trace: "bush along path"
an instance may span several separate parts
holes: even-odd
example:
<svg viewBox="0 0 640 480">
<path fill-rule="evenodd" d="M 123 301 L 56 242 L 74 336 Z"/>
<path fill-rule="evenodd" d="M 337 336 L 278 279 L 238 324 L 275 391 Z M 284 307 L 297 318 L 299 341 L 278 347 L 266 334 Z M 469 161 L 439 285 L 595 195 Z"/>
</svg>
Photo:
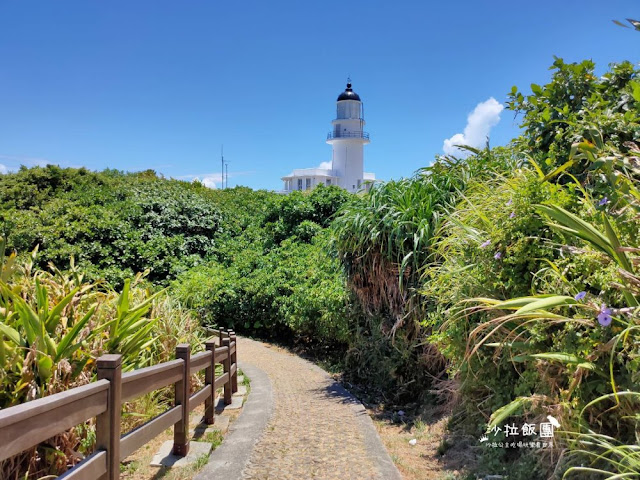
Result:
<svg viewBox="0 0 640 480">
<path fill-rule="evenodd" d="M 392 480 L 401 478 L 383 445 L 370 418 L 361 404 L 326 372 L 313 364 L 280 348 L 253 340 L 243 338 L 238 340 L 238 349 L 243 360 L 243 369 L 250 373 L 252 367 L 265 373 L 264 383 L 270 383 L 271 395 L 266 394 L 265 402 L 273 402 L 270 419 L 245 460 L 244 467 L 235 478 L 254 479 L 304 479 L 377 479 Z M 214 455 L 198 478 L 207 478 L 215 466 L 224 464 Z M 252 374 L 252 381 L 252 396 L 260 388 L 258 375 Z M 253 415 L 248 405 L 242 416 Z"/>
</svg>

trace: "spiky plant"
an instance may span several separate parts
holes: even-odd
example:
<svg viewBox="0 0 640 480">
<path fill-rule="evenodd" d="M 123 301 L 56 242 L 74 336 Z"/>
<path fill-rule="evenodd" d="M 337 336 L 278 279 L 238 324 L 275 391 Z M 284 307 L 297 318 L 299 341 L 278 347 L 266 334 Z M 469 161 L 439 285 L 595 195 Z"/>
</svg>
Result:
<svg viewBox="0 0 640 480">
<path fill-rule="evenodd" d="M 563 443 L 568 451 L 565 477 L 604 474 L 609 478 L 635 478 L 638 474 L 638 449 L 640 382 L 638 375 L 640 344 L 640 277 L 636 267 L 640 263 L 638 237 L 638 169 L 634 160 L 598 140 L 575 144 L 570 161 L 580 154 L 594 165 L 595 173 L 585 181 L 595 184 L 608 184 L 609 193 L 594 201 L 588 187 L 584 187 L 571 175 L 567 187 L 581 193 L 581 201 L 573 205 L 574 213 L 552 202 L 532 206 L 541 220 L 566 244 L 553 246 L 564 255 L 589 258 L 591 273 L 582 279 L 583 290 L 575 288 L 582 280 L 572 278 L 571 263 L 562 271 L 550 258 L 546 260 L 553 271 L 555 282 L 540 283 L 541 291 L 530 295 L 505 299 L 480 297 L 463 300 L 457 315 L 443 325 L 444 330 L 464 319 L 468 320 L 468 338 L 464 363 L 468 369 L 488 361 L 509 362 L 522 378 L 537 373 L 536 392 L 519 397 L 495 410 L 487 423 L 490 428 L 523 411 L 529 416 L 551 411 L 561 417 Z M 585 283 L 590 278 L 603 284 L 595 288 Z M 539 171 L 541 181 L 546 182 L 556 175 L 544 175 Z"/>
<path fill-rule="evenodd" d="M 64 272 L 52 266 L 48 272 L 33 268 L 36 250 L 23 261 L 18 261 L 15 252 L 5 256 L 5 241 L 0 237 L 0 408 L 5 408 L 56 393 L 88 383 L 95 376 L 95 359 L 103 353 L 119 353 L 123 355 L 123 369 L 130 369 L 170 360 L 177 339 L 188 339 L 195 343 L 202 337 L 192 319 L 177 305 L 142 287 L 143 274 L 127 282 L 119 294 L 100 283 L 86 283 L 71 259 L 71 270 Z M 54 437 L 41 445 L 0 463 L 0 478 L 33 478 L 45 474 L 59 474 L 81 459 L 79 452 L 89 453 L 92 447 L 92 423 L 88 423 L 81 428 L 75 428 Z M 166 403 L 168 397 L 155 395 L 127 407 L 132 411 L 142 405 L 153 414 L 155 406 Z M 135 426 L 141 419 L 132 421 L 130 416 L 127 424 Z"/>
</svg>

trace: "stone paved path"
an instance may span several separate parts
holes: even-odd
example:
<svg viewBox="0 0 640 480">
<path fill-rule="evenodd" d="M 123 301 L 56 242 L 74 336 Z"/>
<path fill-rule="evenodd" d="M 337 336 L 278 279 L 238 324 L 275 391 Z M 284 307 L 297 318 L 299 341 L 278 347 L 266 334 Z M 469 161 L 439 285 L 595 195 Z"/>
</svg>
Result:
<svg viewBox="0 0 640 480">
<path fill-rule="evenodd" d="M 373 479 L 387 480 L 400 478 L 381 442 L 370 419 L 361 405 L 325 372 L 311 363 L 280 348 L 244 338 L 238 340 L 238 354 L 244 363 L 252 364 L 265 372 L 272 383 L 274 403 L 273 415 L 260 439 L 255 446 L 243 474 L 244 479 L 356 479 L 360 480 Z"/>
</svg>

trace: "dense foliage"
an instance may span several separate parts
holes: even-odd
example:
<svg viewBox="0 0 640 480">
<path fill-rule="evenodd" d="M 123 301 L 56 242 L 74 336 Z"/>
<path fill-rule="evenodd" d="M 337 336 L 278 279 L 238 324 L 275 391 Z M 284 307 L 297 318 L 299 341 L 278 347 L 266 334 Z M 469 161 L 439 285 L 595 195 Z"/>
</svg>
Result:
<svg viewBox="0 0 640 480">
<path fill-rule="evenodd" d="M 219 228 L 220 213 L 200 194 L 206 188 L 200 185 L 160 179 L 151 171 L 134 174 L 125 174 L 115 171 L 96 173 L 81 169 L 63 169 L 50 165 L 45 167 L 24 168 L 14 174 L 4 175 L 0 184 L 0 204 L 5 222 L 4 229 L 11 248 L 21 252 L 29 252 L 39 245 L 40 253 L 36 260 L 38 266 L 45 268 L 50 261 L 61 268 L 68 266 L 71 258 L 94 279 L 106 278 L 112 285 L 121 286 L 124 279 L 149 269 L 149 280 L 160 284 L 198 263 L 213 251 L 215 245 L 213 237 Z"/>
<path fill-rule="evenodd" d="M 96 358 L 105 353 L 118 353 L 123 355 L 123 370 L 129 370 L 168 361 L 178 342 L 190 342 L 195 349 L 203 338 L 198 324 L 188 312 L 161 291 L 154 294 L 144 287 L 142 275 L 126 280 L 120 294 L 103 284 L 87 282 L 80 271 L 72 264 L 66 273 L 54 268 L 47 272 L 35 267 L 36 251 L 24 261 L 19 261 L 14 254 L 4 257 L 5 241 L 0 237 L 0 409 L 63 391 L 90 382 L 95 376 Z M 58 475 L 79 460 L 79 454 L 91 453 L 95 440 L 93 421 L 59 434 L 40 445 L 0 463 L 0 478 L 38 478 L 44 475 Z M 125 430 L 166 408 L 170 397 L 161 394 L 154 397 L 148 395 L 126 405 L 124 410 Z M 133 417 L 128 412 L 137 412 Z"/>
<path fill-rule="evenodd" d="M 538 163 L 546 174 L 559 167 L 570 172 L 586 175 L 599 167 L 572 155 L 573 145 L 586 139 L 593 143 L 595 134 L 602 142 L 626 152 L 629 147 L 624 143 L 638 140 L 640 133 L 637 117 L 637 106 L 640 101 L 640 84 L 636 81 L 637 71 L 629 61 L 611 66 L 611 70 L 599 78 L 594 75 L 595 64 L 590 61 L 568 64 L 557 57 L 552 67 L 553 79 L 549 84 L 542 86 L 531 84 L 532 93 L 526 96 L 513 87 L 508 104 L 511 109 L 523 115 L 522 125 L 525 134 L 514 142 Z"/>
<path fill-rule="evenodd" d="M 308 193 L 295 192 L 287 196 L 274 195 L 268 204 L 239 235 L 227 238 L 219 247 L 217 258 L 182 275 L 173 283 L 173 292 L 187 305 L 194 309 L 206 323 L 230 326 L 240 331 L 279 339 L 290 338 L 291 334 L 311 342 L 342 343 L 346 341 L 348 296 L 342 271 L 336 256 L 331 254 L 326 226 L 339 207 L 348 197 L 347 193 L 336 187 L 320 187 Z M 256 196 L 255 201 L 262 203 L 264 199 Z M 246 199 L 254 194 L 245 191 Z"/>
</svg>

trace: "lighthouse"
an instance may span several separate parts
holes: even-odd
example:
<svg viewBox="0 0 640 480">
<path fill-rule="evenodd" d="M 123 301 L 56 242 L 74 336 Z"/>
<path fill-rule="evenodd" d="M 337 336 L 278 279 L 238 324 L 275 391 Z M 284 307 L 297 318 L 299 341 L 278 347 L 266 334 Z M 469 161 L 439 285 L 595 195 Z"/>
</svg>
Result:
<svg viewBox="0 0 640 480">
<path fill-rule="evenodd" d="M 345 90 L 337 97 L 336 115 L 332 123 L 332 129 L 327 135 L 326 142 L 332 146 L 332 156 L 330 161 L 322 162 L 318 168 L 294 169 L 291 174 L 282 178 L 284 185 L 284 194 L 296 190 L 309 190 L 320 184 L 327 185 L 336 185 L 354 193 L 364 189 L 369 186 L 364 182 L 376 180 L 374 174 L 364 172 L 364 145 L 370 143 L 369 134 L 363 131 L 365 125 L 363 104 L 358 94 L 353 91 L 352 85 L 349 78 Z"/>
<path fill-rule="evenodd" d="M 332 146 L 332 166 L 335 174 L 339 179 L 339 185 L 349 191 L 354 192 L 360 190 L 364 183 L 364 145 L 370 143 L 369 134 L 363 131 L 365 123 L 362 102 L 358 94 L 353 91 L 351 83 L 349 79 L 345 90 L 337 97 L 337 112 L 336 117 L 332 122 L 333 129 L 327 134 L 327 143 Z"/>
</svg>

